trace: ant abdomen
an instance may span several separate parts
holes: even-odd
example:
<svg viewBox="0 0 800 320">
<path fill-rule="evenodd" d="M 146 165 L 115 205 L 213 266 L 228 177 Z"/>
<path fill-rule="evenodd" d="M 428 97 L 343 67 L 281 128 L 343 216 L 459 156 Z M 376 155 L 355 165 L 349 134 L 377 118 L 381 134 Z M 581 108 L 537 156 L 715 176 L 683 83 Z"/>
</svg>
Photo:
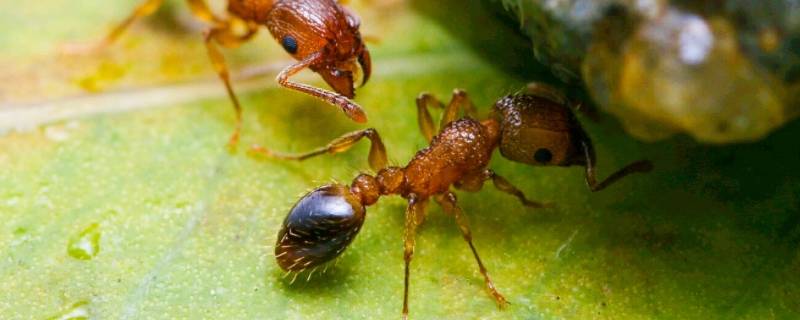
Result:
<svg viewBox="0 0 800 320">
<path fill-rule="evenodd" d="M 346 186 L 335 184 L 321 187 L 309 193 L 299 200 L 291 210 L 285 219 L 278 235 L 278 241 L 275 248 L 276 259 L 280 267 L 287 271 L 302 271 L 319 265 L 338 257 L 352 241 L 360 230 L 365 218 L 365 208 Z"/>
</svg>

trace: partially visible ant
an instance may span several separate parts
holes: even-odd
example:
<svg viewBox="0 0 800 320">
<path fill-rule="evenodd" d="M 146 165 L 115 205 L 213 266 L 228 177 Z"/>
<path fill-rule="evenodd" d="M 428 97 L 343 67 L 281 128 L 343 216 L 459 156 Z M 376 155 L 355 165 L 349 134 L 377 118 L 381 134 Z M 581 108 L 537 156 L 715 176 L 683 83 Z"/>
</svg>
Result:
<svg viewBox="0 0 800 320">
<path fill-rule="evenodd" d="M 495 102 L 490 119 L 481 121 L 475 120 L 475 108 L 464 91 L 455 90 L 451 101 L 446 107 L 431 94 L 422 94 L 417 99 L 419 127 L 431 145 L 419 151 L 405 167 L 386 166 L 386 151 L 378 134 L 373 128 L 355 132 L 335 140 L 327 146 L 303 155 L 284 158 L 301 160 L 318 154 L 343 152 L 363 137 L 371 139 L 369 162 L 372 169 L 378 171 L 376 175 L 359 174 L 350 185 L 332 184 L 320 187 L 301 198 L 290 211 L 279 232 L 275 252 L 277 262 L 282 269 L 291 272 L 314 271 L 318 266 L 339 256 L 357 235 L 365 219 L 366 211 L 365 207 L 376 203 L 381 196 L 397 194 L 409 200 L 405 215 L 404 244 L 405 277 L 402 315 L 404 319 L 408 316 L 409 267 L 414 251 L 416 229 L 424 221 L 428 199 L 433 198 L 447 214 L 453 216 L 476 260 L 489 292 L 500 309 L 509 302 L 497 290 L 475 248 L 467 218 L 457 204 L 457 199 L 450 187 L 472 192 L 479 191 L 485 182 L 491 180 L 496 188 L 517 198 L 527 207 L 542 208 L 550 205 L 529 200 L 517 187 L 487 167 L 496 147 L 504 157 L 514 161 L 537 166 L 584 166 L 587 183 L 591 191 L 599 191 L 628 174 L 649 172 L 654 168 L 650 161 L 642 160 L 629 164 L 598 183 L 595 171 L 595 153 L 591 142 L 570 109 L 571 103 L 557 91 L 545 85 L 534 84 L 529 86 L 528 92 L 506 96 Z M 428 109 L 431 105 L 444 109 L 439 133 L 435 135 L 435 126 Z M 457 120 L 461 108 L 468 115 Z"/>
<path fill-rule="evenodd" d="M 334 0 L 227 0 L 227 18 L 220 18 L 213 14 L 204 0 L 187 0 L 192 13 L 200 20 L 210 25 L 210 29 L 205 33 L 205 44 L 214 69 L 223 82 L 236 113 L 235 129 L 228 143 L 233 147 L 238 143 L 242 122 L 241 106 L 230 82 L 230 78 L 224 57 L 214 43 L 233 49 L 256 35 L 260 26 L 266 26 L 272 35 L 297 62 L 283 69 L 277 77 L 277 81 L 282 86 L 308 94 L 340 108 L 354 121 L 364 123 L 367 119 L 362 108 L 350 100 L 355 96 L 354 83 L 359 74 L 358 62 L 363 72 L 362 86 L 367 83 L 371 73 L 371 58 L 359 32 L 360 19 Z M 136 20 L 152 14 L 163 4 L 163 0 L 145 0 L 126 19 L 113 29 L 95 49 L 104 47 L 112 43 Z M 290 81 L 289 77 L 308 67 L 320 75 L 336 92 L 332 92 L 315 87 Z M 244 28 L 244 32 L 236 31 Z"/>
</svg>

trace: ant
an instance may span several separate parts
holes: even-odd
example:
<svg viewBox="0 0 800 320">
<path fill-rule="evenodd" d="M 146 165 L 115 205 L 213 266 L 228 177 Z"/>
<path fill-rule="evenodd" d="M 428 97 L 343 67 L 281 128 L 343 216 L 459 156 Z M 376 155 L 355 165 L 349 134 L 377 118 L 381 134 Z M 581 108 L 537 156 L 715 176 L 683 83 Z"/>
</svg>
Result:
<svg viewBox="0 0 800 320">
<path fill-rule="evenodd" d="M 206 48 L 214 69 L 223 82 L 236 114 L 235 129 L 229 140 L 229 147 L 238 144 L 242 123 L 242 112 L 240 104 L 230 82 L 230 75 L 223 56 L 215 44 L 230 48 L 234 48 L 254 37 L 262 25 L 266 26 L 274 39 L 278 40 L 284 49 L 298 61 L 282 70 L 277 77 L 278 84 L 305 93 L 338 107 L 351 119 L 360 123 L 366 122 L 367 118 L 362 108 L 350 100 L 355 96 L 354 83 L 359 71 L 356 61 L 363 72 L 362 87 L 368 80 L 371 73 L 371 58 L 359 32 L 360 19 L 334 0 L 227 0 L 227 19 L 221 18 L 212 13 L 204 0 L 187 0 L 193 15 L 211 26 L 204 36 Z M 95 49 L 101 48 L 111 44 L 136 20 L 152 14 L 162 5 L 164 0 L 145 0 L 127 18 L 114 28 Z M 333 88 L 334 92 L 303 84 L 290 81 L 289 78 L 307 67 L 317 73 Z"/>
<path fill-rule="evenodd" d="M 555 89 L 541 84 L 531 84 L 527 92 L 505 96 L 496 102 L 488 119 L 481 121 L 475 120 L 476 109 L 463 90 L 455 90 L 449 104 L 445 106 L 432 95 L 424 93 L 417 98 L 419 127 L 431 145 L 419 151 L 405 167 L 386 166 L 386 151 L 378 133 L 372 128 L 344 135 L 327 146 L 303 155 L 285 158 L 300 160 L 320 154 L 343 152 L 365 136 L 371 140 L 369 162 L 376 175 L 359 174 L 350 185 L 332 184 L 317 188 L 300 199 L 286 217 L 278 234 L 275 252 L 278 266 L 291 273 L 312 270 L 309 279 L 318 266 L 339 256 L 357 235 L 365 219 L 366 206 L 375 204 L 381 196 L 398 194 L 409 201 L 405 215 L 404 238 L 405 277 L 402 314 L 404 319 L 408 316 L 409 267 L 414 251 L 416 230 L 426 217 L 426 207 L 430 198 L 437 202 L 447 214 L 453 217 L 474 256 L 489 292 L 499 308 L 503 308 L 508 302 L 495 286 L 474 245 L 468 221 L 450 187 L 472 192 L 479 191 L 485 182 L 491 180 L 496 188 L 519 199 L 524 206 L 536 208 L 550 207 L 551 205 L 530 200 L 516 187 L 488 167 L 494 149 L 499 148 L 501 155 L 510 160 L 536 166 L 584 166 L 587 185 L 591 191 L 599 191 L 628 174 L 649 172 L 654 168 L 650 161 L 642 160 L 631 163 L 598 183 L 595 171 L 595 153 L 590 140 L 572 113 L 570 102 Z M 444 109 L 439 132 L 435 135 L 435 126 L 428 109 L 432 106 Z M 455 119 L 462 108 L 467 116 Z"/>
</svg>

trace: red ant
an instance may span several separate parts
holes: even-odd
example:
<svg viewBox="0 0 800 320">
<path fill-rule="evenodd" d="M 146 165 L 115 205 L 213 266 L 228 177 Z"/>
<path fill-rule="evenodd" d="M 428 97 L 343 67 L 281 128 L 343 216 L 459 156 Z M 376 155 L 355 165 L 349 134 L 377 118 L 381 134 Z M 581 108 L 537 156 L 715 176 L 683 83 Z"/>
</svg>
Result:
<svg viewBox="0 0 800 320">
<path fill-rule="evenodd" d="M 205 34 L 205 45 L 214 68 L 223 82 L 236 112 L 235 130 L 229 141 L 229 145 L 234 146 L 238 143 L 242 123 L 241 107 L 232 87 L 228 70 L 222 53 L 217 49 L 215 42 L 225 47 L 234 48 L 256 35 L 260 26 L 265 25 L 272 35 L 297 62 L 283 69 L 277 77 L 277 81 L 282 86 L 308 94 L 340 108 L 354 121 L 362 123 L 367 120 L 363 109 L 349 99 L 354 97 L 354 81 L 358 74 L 357 61 L 363 71 L 362 85 L 366 83 L 371 73 L 371 58 L 359 32 L 360 20 L 351 12 L 333 0 L 228 0 L 227 7 L 228 19 L 219 18 L 211 12 L 204 0 L 187 0 L 193 15 L 212 26 Z M 112 44 L 135 20 L 152 14 L 163 4 L 163 0 L 146 0 L 107 35 L 97 48 Z M 289 77 L 308 67 L 320 75 L 334 89 L 335 93 L 311 86 L 290 81 Z M 243 34 L 235 31 L 240 27 L 247 29 Z"/>
<path fill-rule="evenodd" d="M 479 191 L 485 182 L 491 180 L 496 188 L 518 198 L 525 206 L 539 208 L 549 206 L 528 199 L 521 191 L 504 178 L 487 167 L 494 149 L 499 148 L 502 155 L 510 160 L 537 166 L 585 166 L 586 183 L 592 191 L 599 191 L 623 177 L 633 173 L 651 171 L 653 166 L 650 161 L 642 160 L 629 164 L 598 184 L 595 174 L 595 154 L 591 142 L 570 109 L 570 103 L 558 92 L 546 86 L 533 84 L 528 93 L 509 95 L 495 102 L 490 119 L 480 121 L 474 119 L 475 109 L 464 91 L 455 90 L 451 101 L 446 107 L 432 95 L 422 93 L 417 100 L 419 126 L 430 144 L 427 148 L 420 150 L 405 167 L 386 167 L 385 149 L 377 132 L 373 129 L 357 131 L 335 140 L 327 146 L 306 154 L 284 158 L 301 160 L 315 155 L 345 151 L 363 137 L 369 138 L 372 143 L 368 161 L 377 174 L 361 174 L 354 179 L 350 186 L 335 184 L 323 186 L 307 194 L 297 202 L 283 222 L 275 249 L 276 258 L 280 267 L 289 272 L 314 271 L 316 267 L 339 256 L 357 235 L 364 221 L 366 213 L 365 207 L 376 203 L 381 196 L 396 194 L 409 200 L 405 216 L 404 243 L 405 278 L 402 315 L 407 319 L 408 311 L 409 266 L 413 254 L 417 227 L 423 222 L 429 198 L 433 198 L 446 213 L 453 216 L 472 252 L 491 295 L 501 309 L 508 302 L 497 290 L 479 256 L 473 243 L 467 219 L 458 205 L 456 196 L 451 190 L 451 186 L 467 191 Z M 439 134 L 434 135 L 435 129 L 428 109 L 431 105 L 444 108 Z M 456 119 L 462 107 L 468 116 Z"/>
</svg>

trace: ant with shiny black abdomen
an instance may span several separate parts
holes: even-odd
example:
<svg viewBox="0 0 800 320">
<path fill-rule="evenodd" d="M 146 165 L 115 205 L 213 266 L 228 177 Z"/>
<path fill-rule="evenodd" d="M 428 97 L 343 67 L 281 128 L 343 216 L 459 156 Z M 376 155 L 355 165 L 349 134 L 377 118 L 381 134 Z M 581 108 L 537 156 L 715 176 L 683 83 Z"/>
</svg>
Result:
<svg viewBox="0 0 800 320">
<path fill-rule="evenodd" d="M 375 204 L 381 196 L 397 194 L 409 200 L 405 216 L 404 239 L 405 281 L 402 315 L 405 319 L 408 314 L 409 266 L 414 252 L 416 230 L 424 219 L 429 198 L 433 198 L 447 214 L 453 216 L 472 252 L 491 295 L 501 309 L 508 303 L 495 287 L 472 241 L 472 235 L 466 218 L 450 186 L 467 191 L 477 191 L 489 180 L 501 191 L 517 197 L 525 206 L 539 208 L 549 205 L 530 200 L 510 182 L 487 167 L 494 149 L 498 148 L 503 156 L 513 161 L 538 166 L 585 166 L 586 183 L 592 191 L 599 191 L 629 174 L 652 171 L 653 166 L 650 161 L 642 160 L 629 164 L 598 183 L 595 172 L 595 153 L 591 142 L 570 109 L 571 104 L 557 91 L 545 85 L 529 85 L 527 93 L 509 95 L 497 101 L 492 110 L 492 116 L 483 121 L 475 120 L 475 109 L 464 91 L 456 90 L 450 103 L 446 107 L 432 95 L 422 94 L 417 100 L 419 125 L 430 146 L 419 151 L 405 167 L 386 166 L 386 151 L 377 132 L 373 129 L 357 131 L 338 138 L 325 147 L 297 156 L 281 156 L 286 159 L 300 160 L 321 154 L 343 152 L 365 136 L 372 141 L 369 157 L 370 166 L 378 172 L 374 175 L 362 174 L 354 179 L 350 186 L 335 184 L 323 186 L 307 194 L 297 202 L 283 222 L 275 248 L 276 259 L 280 267 L 289 272 L 301 272 L 311 270 L 310 276 L 318 266 L 338 257 L 354 239 L 364 222 L 367 206 Z M 428 109 L 431 105 L 444 108 L 438 135 Z M 462 108 L 468 116 L 457 119 Z"/>
<path fill-rule="evenodd" d="M 222 54 L 214 43 L 230 48 L 236 47 L 256 35 L 260 26 L 266 26 L 272 35 L 297 62 L 283 69 L 276 78 L 282 86 L 308 94 L 340 108 L 354 121 L 362 123 L 367 121 L 363 108 L 350 100 L 355 96 L 354 83 L 359 75 L 358 62 L 363 72 L 362 85 L 366 83 L 371 73 L 371 58 L 359 32 L 360 20 L 351 12 L 333 0 L 227 0 L 227 18 L 221 18 L 212 13 L 204 0 L 187 0 L 193 15 L 211 26 L 205 34 L 205 44 L 214 68 L 223 82 L 236 112 L 235 129 L 229 140 L 229 145 L 234 146 L 238 143 L 242 120 L 242 109 L 231 85 L 229 72 Z M 92 49 L 98 49 L 113 43 L 135 20 L 152 14 L 163 4 L 164 0 L 145 0 L 126 19 L 113 29 L 100 44 Z M 307 67 L 317 73 L 333 88 L 334 92 L 290 81 L 289 78 Z"/>
</svg>

